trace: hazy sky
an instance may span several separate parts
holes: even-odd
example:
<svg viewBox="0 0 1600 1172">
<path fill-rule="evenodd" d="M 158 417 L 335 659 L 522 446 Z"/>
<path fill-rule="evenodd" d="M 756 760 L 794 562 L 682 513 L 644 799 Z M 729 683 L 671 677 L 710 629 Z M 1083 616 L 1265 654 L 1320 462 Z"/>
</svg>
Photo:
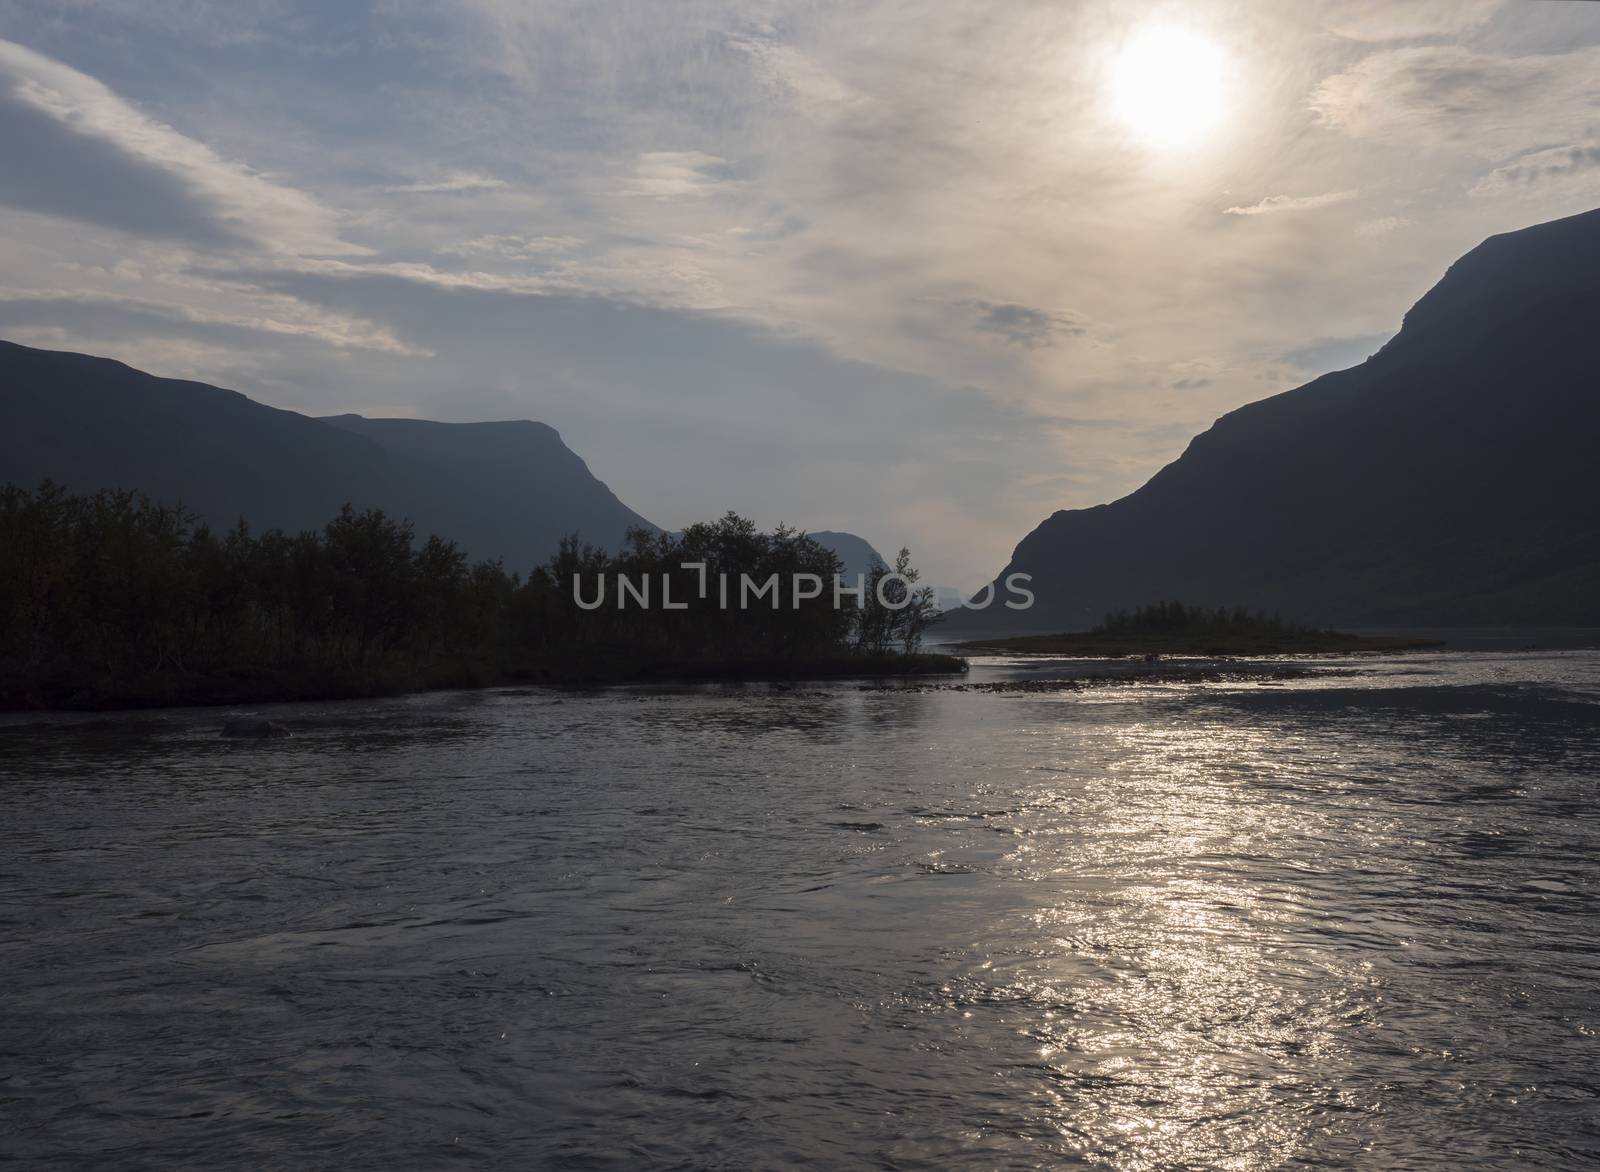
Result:
<svg viewBox="0 0 1600 1172">
<path fill-rule="evenodd" d="M 1107 501 L 1137 486 L 1219 413 L 1365 357 L 1452 259 L 1487 235 L 1600 205 L 1600 4 L 1548 0 L 1297 3 L 866 0 L 498 0 L 238 3 L 197 0 L 0 0 L 0 337 L 110 355 L 161 374 L 203 378 L 297 411 L 546 420 L 630 506 L 669 528 L 735 508 L 763 522 L 857 531 L 884 549 L 906 543 L 936 580 L 975 586 L 1052 510 Z"/>
</svg>

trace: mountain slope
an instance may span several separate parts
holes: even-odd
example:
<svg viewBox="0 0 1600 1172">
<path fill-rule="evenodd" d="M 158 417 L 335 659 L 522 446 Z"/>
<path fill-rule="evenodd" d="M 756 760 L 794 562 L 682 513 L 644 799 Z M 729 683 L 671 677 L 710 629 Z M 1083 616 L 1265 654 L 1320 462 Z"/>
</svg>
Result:
<svg viewBox="0 0 1600 1172">
<path fill-rule="evenodd" d="M 843 565 L 841 575 L 847 585 L 853 584 L 858 575 L 866 578 L 876 566 L 887 564 L 875 548 L 863 538 L 851 533 L 836 531 L 813 531 L 807 535 L 836 554 Z"/>
<path fill-rule="evenodd" d="M 412 518 L 421 534 L 436 532 L 459 543 L 474 557 L 502 557 L 510 569 L 525 571 L 551 553 L 563 534 L 576 530 L 591 544 L 615 546 L 628 526 L 648 523 L 623 505 L 545 425 L 534 423 L 443 424 L 346 416 L 327 421 L 276 409 L 208 384 L 155 377 L 111 360 L 0 343 L 0 480 L 32 487 L 47 477 L 81 492 L 104 488 L 134 488 L 163 503 L 181 503 L 215 528 L 229 527 L 242 516 L 257 530 L 319 528 L 346 502 Z"/>
<path fill-rule="evenodd" d="M 326 416 L 321 422 L 374 442 L 390 456 L 400 484 L 399 498 L 422 528 L 448 536 L 469 550 L 503 558 L 509 568 L 523 571 L 546 558 L 562 535 L 577 531 L 587 543 L 610 549 L 621 545 L 629 527 L 655 528 L 649 521 L 626 507 L 548 425 L 529 421 L 446 423 L 407 419 L 370 419 L 355 415 Z"/>
<path fill-rule="evenodd" d="M 963 629 L 1047 630 L 1090 626 L 1107 610 L 1171 597 L 1198 604 L 1263 607 L 1301 620 L 1356 625 L 1600 624 L 1600 487 L 1591 473 L 1600 450 L 1600 402 L 1596 398 L 1594 322 L 1600 321 L 1600 210 L 1492 238 L 1462 258 L 1406 316 L 1402 331 L 1366 363 L 1226 414 L 1140 490 L 1110 505 L 1055 513 L 1021 542 L 1003 573 L 1030 572 L 1038 601 L 1030 611 L 991 610 L 951 618 Z"/>
<path fill-rule="evenodd" d="M 76 492 L 119 487 L 136 489 L 163 503 L 182 503 L 215 526 L 229 526 L 242 515 L 258 528 L 321 525 L 347 500 L 359 506 L 380 505 L 395 494 L 389 459 L 376 444 L 293 412 L 269 408 L 240 394 L 196 382 L 159 378 L 105 358 L 34 349 L 0 341 L 0 479 L 31 487 L 48 477 Z"/>
</svg>

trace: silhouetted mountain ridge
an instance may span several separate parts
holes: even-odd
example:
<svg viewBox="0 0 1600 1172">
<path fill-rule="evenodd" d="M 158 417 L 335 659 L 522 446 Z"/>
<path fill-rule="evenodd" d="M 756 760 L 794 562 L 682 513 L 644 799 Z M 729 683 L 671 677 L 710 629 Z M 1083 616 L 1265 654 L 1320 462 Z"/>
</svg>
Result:
<svg viewBox="0 0 1600 1172">
<path fill-rule="evenodd" d="M 510 569 L 523 572 L 547 558 L 564 534 L 577 531 L 589 544 L 616 549 L 628 528 L 651 524 L 617 499 L 548 425 L 528 421 L 464 424 L 338 416 L 324 420 L 266 406 L 241 394 L 199 382 L 159 378 L 113 360 L 0 342 L 0 478 L 31 487 L 48 477 L 77 491 L 111 488 L 135 489 L 164 504 L 181 503 L 215 528 L 229 528 L 242 516 L 257 530 L 320 528 L 345 502 L 413 519 L 420 534 L 435 533 L 457 542 L 473 557 L 502 558 Z"/>
<path fill-rule="evenodd" d="M 818 530 L 809 532 L 809 536 L 836 554 L 842 563 L 842 576 L 847 585 L 852 584 L 857 576 L 867 577 L 876 566 L 887 564 L 881 554 L 865 539 L 852 533 L 837 531 Z"/>
<path fill-rule="evenodd" d="M 377 443 L 391 457 L 399 482 L 398 499 L 408 502 L 414 516 L 427 516 L 429 529 L 485 556 L 502 557 L 510 568 L 523 569 L 543 560 L 565 534 L 577 531 L 587 542 L 610 550 L 620 546 L 629 527 L 656 527 L 621 503 L 549 425 L 532 421 L 449 423 L 410 419 L 374 419 L 350 414 L 322 418 L 322 422 Z M 440 484 L 454 485 L 454 493 L 433 495 Z"/>
<path fill-rule="evenodd" d="M 1038 602 L 1031 611 L 966 613 L 955 620 L 963 629 L 1084 629 L 1112 609 L 1175 597 L 1195 605 L 1260 607 L 1309 622 L 1351 625 L 1600 625 L 1600 493 L 1591 473 L 1600 444 L 1600 405 L 1595 398 L 1595 322 L 1600 320 L 1600 210 L 1492 238 L 1462 258 L 1407 314 L 1401 332 L 1365 363 L 1225 414 L 1138 491 L 1109 505 L 1055 513 L 1020 543 L 1003 574 L 1031 572 Z"/>
</svg>

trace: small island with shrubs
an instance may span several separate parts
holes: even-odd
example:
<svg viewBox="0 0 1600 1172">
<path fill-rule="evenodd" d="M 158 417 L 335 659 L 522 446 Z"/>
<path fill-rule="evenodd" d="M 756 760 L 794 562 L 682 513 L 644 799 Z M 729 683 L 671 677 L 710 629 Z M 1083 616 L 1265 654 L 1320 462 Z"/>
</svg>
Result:
<svg viewBox="0 0 1600 1172">
<path fill-rule="evenodd" d="M 1138 656 L 1259 656 L 1301 654 L 1344 654 L 1415 650 L 1441 646 L 1435 641 L 1405 637 L 1368 637 L 1287 622 L 1280 618 L 1242 609 L 1202 608 L 1166 600 L 1130 611 L 1111 612 L 1095 629 L 1079 632 L 978 640 L 956 644 L 954 649 L 966 653 L 1013 653 L 1095 658 Z"/>
</svg>

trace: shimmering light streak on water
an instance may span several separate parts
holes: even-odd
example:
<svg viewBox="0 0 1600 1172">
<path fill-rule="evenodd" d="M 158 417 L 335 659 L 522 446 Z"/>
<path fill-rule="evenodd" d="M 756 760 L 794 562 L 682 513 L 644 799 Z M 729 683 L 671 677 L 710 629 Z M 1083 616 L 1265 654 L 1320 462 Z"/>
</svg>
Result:
<svg viewBox="0 0 1600 1172">
<path fill-rule="evenodd" d="M 1313 680 L 1009 695 L 822 687 L 461 694 L 274 710 L 295 737 L 257 744 L 219 740 L 216 711 L 0 724 L 0 966 L 0 1152 L 31 1168 L 500 1165 L 748 1167 L 1104 1164 L 1123 1168 L 1328 1166 L 1584 1167 L 1600 1157 L 1600 906 L 1600 655 L 1568 654 L 1383 659 Z"/>
</svg>

